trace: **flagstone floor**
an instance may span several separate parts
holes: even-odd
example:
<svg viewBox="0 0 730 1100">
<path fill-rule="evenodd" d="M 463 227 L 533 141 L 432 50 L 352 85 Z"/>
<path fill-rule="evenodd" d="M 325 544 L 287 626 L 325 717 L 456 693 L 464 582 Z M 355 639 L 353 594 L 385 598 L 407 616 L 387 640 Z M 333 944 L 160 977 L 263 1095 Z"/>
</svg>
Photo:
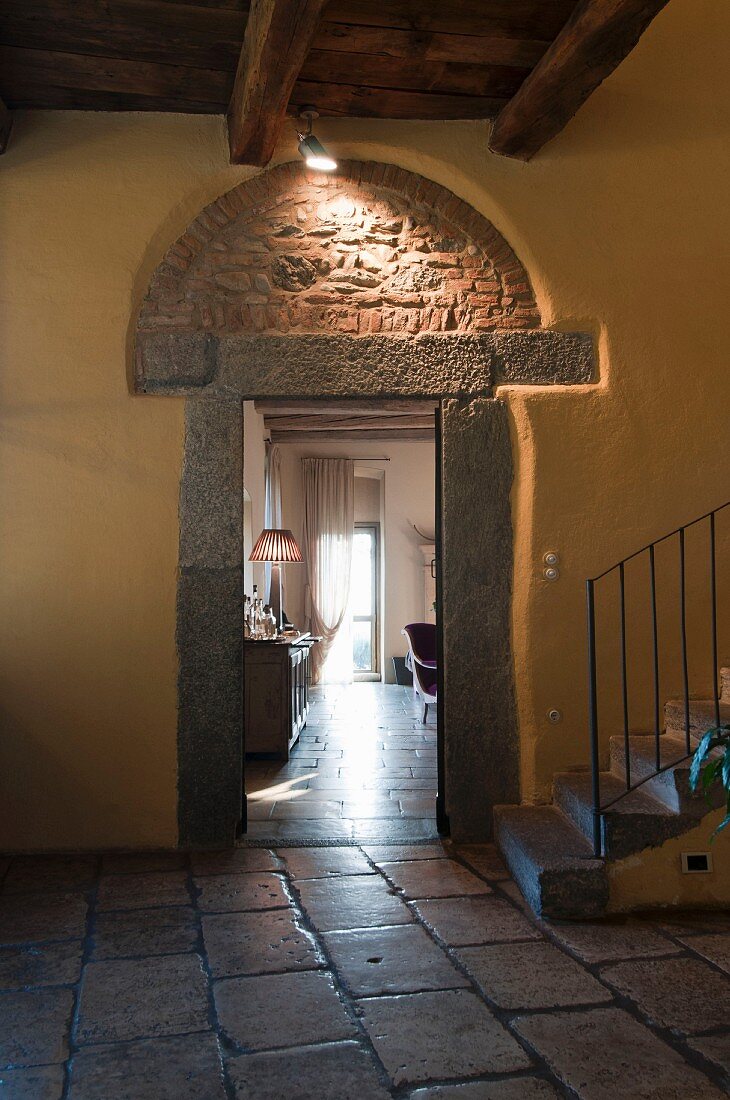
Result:
<svg viewBox="0 0 730 1100">
<path fill-rule="evenodd" d="M 727 1094 L 730 1069 L 730 914 L 660 914 L 610 922 L 545 926 L 531 917 L 491 845 L 454 847 L 441 842 L 387 844 L 376 840 L 337 847 L 244 847 L 217 854 L 156 853 L 16 857 L 0 861 L 0 1097 L 16 1100 L 544 1100 L 560 1096 L 594 1100 L 713 1100 Z"/>
<path fill-rule="evenodd" d="M 363 839 L 403 840 L 437 838 L 435 816 L 436 794 L 436 709 L 431 707 L 426 725 L 421 722 L 422 708 L 409 688 L 371 683 L 359 683 L 346 686 L 313 688 L 308 721 L 287 763 L 269 759 L 247 759 L 246 782 L 248 797 L 248 837 L 274 843 L 282 841 Z"/>
</svg>

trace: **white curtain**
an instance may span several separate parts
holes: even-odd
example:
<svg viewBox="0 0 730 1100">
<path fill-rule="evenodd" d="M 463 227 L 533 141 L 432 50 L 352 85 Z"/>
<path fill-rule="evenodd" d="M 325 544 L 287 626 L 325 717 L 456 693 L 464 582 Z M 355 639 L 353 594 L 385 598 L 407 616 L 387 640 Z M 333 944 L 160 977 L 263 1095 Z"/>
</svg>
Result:
<svg viewBox="0 0 730 1100">
<path fill-rule="evenodd" d="M 265 475 L 265 494 L 264 527 L 269 528 L 280 529 L 282 525 L 281 461 L 281 454 L 278 445 L 268 444 L 266 450 Z M 265 602 L 271 603 L 271 588 L 272 566 L 268 562 L 265 566 Z M 284 592 L 284 578 L 282 573 L 282 602 L 285 607 Z"/>
<path fill-rule="evenodd" d="M 344 683 L 352 681 L 352 651 L 348 615 L 354 524 L 354 464 L 352 460 L 305 458 L 302 462 L 304 497 L 303 554 L 307 568 L 307 586 L 305 594 L 305 608 L 309 630 L 323 639 L 312 651 L 312 678 L 314 683 Z"/>
</svg>

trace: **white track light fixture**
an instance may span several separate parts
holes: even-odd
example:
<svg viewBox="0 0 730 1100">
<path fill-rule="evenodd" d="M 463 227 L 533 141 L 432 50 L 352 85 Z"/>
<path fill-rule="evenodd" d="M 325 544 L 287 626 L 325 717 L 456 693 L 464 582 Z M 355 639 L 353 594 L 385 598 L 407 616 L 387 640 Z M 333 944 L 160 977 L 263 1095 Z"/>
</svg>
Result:
<svg viewBox="0 0 730 1100">
<path fill-rule="evenodd" d="M 305 132 L 297 131 L 299 141 L 298 150 L 309 168 L 319 171 L 334 171 L 337 167 L 337 163 L 313 134 L 312 129 L 313 121 L 319 117 L 318 112 L 312 108 L 306 107 L 301 110 L 299 118 L 307 122 L 307 128 Z"/>
</svg>

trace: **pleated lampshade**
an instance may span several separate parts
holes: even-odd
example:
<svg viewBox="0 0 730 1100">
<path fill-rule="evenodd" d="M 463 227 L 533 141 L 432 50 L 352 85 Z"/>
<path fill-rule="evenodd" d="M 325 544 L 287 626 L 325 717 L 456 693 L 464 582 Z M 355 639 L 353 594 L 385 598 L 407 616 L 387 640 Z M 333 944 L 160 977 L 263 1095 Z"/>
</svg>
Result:
<svg viewBox="0 0 730 1100">
<path fill-rule="evenodd" d="M 250 554 L 248 561 L 266 563 L 302 563 L 303 560 L 300 549 L 290 529 L 268 529 L 263 529 Z"/>
</svg>

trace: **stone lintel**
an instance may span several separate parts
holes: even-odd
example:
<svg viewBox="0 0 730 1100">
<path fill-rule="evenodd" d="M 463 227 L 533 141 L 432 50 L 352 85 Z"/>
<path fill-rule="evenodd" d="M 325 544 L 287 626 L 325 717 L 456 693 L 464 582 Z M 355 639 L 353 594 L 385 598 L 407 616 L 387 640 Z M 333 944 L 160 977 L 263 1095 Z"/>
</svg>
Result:
<svg viewBox="0 0 730 1100">
<path fill-rule="evenodd" d="M 190 333 L 164 334 L 141 331 L 137 338 L 137 393 L 214 396 L 243 399 L 363 396 L 420 398 L 469 395 L 490 396 L 494 383 L 527 384 L 584 384 L 594 379 L 594 345 L 590 334 L 529 330 L 522 332 L 501 331 L 479 334 L 422 334 L 415 336 L 374 335 L 361 337 L 321 334 L 271 335 Z"/>
<path fill-rule="evenodd" d="M 595 366 L 594 339 L 590 333 L 570 333 L 539 329 L 520 332 L 508 331 L 495 332 L 492 337 L 494 349 L 493 367 L 496 384 L 525 385 L 574 385 L 587 384 L 598 380 Z"/>
</svg>

